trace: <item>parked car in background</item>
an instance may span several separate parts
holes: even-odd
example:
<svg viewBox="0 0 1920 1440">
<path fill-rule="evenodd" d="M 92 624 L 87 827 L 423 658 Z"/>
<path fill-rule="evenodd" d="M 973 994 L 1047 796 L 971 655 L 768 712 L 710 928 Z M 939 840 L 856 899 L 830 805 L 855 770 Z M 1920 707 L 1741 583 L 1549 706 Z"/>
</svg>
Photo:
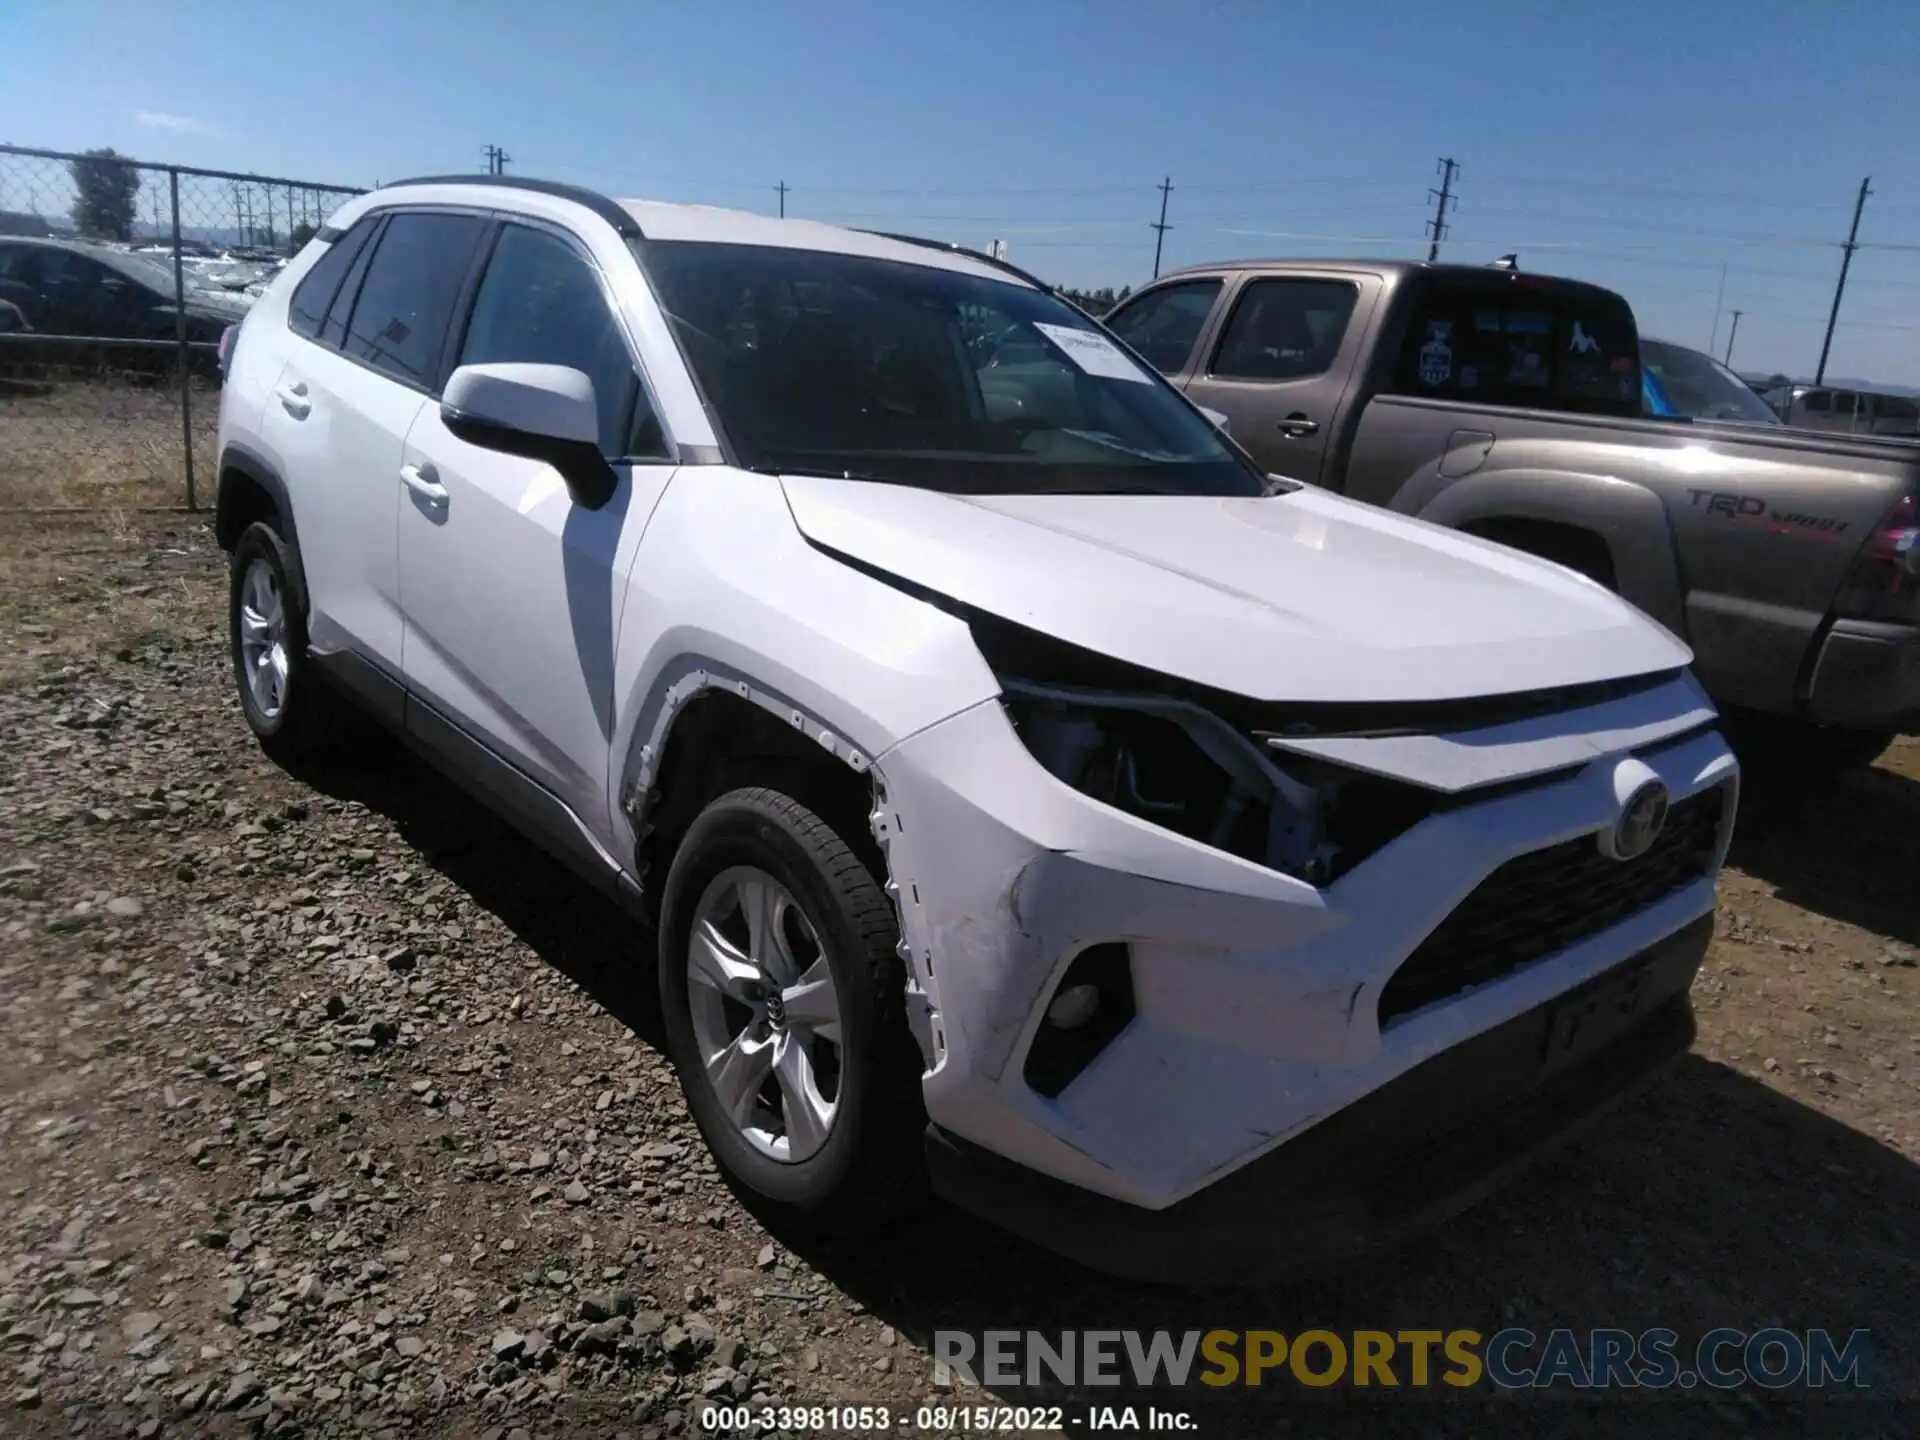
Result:
<svg viewBox="0 0 1920 1440">
<path fill-rule="evenodd" d="M 0 298 L 17 307 L 32 330 L 44 335 L 92 339 L 171 340 L 177 338 L 175 280 L 171 261 L 111 246 L 71 240 L 0 237 Z M 186 339 L 197 344 L 214 345 L 228 326 L 245 316 L 248 302 L 189 281 L 185 298 Z M 196 364 L 211 373 L 215 366 L 211 350 L 196 351 Z M 44 358 L 56 358 L 44 347 L 35 353 Z"/>
<path fill-rule="evenodd" d="M 241 324 L 221 407 L 216 535 L 230 553 L 232 666 L 244 720 L 281 756 L 325 742 L 329 707 L 351 697 L 603 889 L 654 920 L 663 1029 L 694 1120 L 727 1180 L 777 1225 L 836 1233 L 873 1227 L 930 1178 L 954 1202 L 1111 1271 L 1231 1281 L 1387 1240 L 1469 1202 L 1526 1154 L 1648 1078 L 1692 1037 L 1688 990 L 1708 941 L 1739 774 L 1681 644 L 1623 601 L 1557 566 L 1262 474 L 1185 399 L 1075 308 L 1005 263 L 937 244 L 699 206 L 620 202 L 572 188 L 496 177 L 396 184 L 348 203 Z"/>
<path fill-rule="evenodd" d="M 1862 435 L 1912 436 L 1920 433 L 1920 401 L 1913 397 L 1871 391 L 1796 384 L 1768 390 L 1764 398 L 1789 426 Z"/>
<path fill-rule="evenodd" d="M 1705 352 L 1644 336 L 1639 339 L 1645 412 L 1654 417 L 1725 421 L 1774 426 L 1784 423 L 1768 404 L 1737 374 Z"/>
<path fill-rule="evenodd" d="M 1651 348 L 1666 405 L 1701 405 L 1711 419 L 1648 417 L 1640 340 L 1628 302 L 1601 287 L 1506 269 L 1399 262 L 1248 262 L 1197 267 L 1164 277 L 1116 308 L 1106 324 L 1197 402 L 1227 415 L 1230 433 L 1267 470 L 1508 544 L 1566 565 L 1630 599 L 1692 645 L 1696 670 L 1720 705 L 1741 712 L 1755 745 L 1781 739 L 1798 765 L 1869 763 L 1897 733 L 1920 729 L 1920 446 L 1867 436 L 1817 435 L 1763 422 L 1713 366 L 1695 366 L 1674 346 Z"/>
</svg>

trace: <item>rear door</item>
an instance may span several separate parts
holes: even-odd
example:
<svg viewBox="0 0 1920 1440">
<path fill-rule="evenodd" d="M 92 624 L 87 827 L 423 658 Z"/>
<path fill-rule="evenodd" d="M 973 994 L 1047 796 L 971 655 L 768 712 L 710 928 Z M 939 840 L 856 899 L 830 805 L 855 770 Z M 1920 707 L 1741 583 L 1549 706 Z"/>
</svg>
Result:
<svg viewBox="0 0 1920 1440">
<path fill-rule="evenodd" d="M 469 211 L 404 210 L 364 219 L 305 278 L 290 302 L 288 356 L 262 418 L 261 431 L 279 458 L 292 493 L 312 611 L 311 638 L 319 651 L 351 650 L 397 679 L 402 675 L 403 624 L 400 611 L 397 528 L 404 440 L 437 384 L 448 325 L 486 221 Z"/>
<path fill-rule="evenodd" d="M 436 404 L 421 409 L 404 450 L 410 486 L 399 513 L 400 560 L 405 616 L 405 673 L 409 692 L 563 801 L 596 834 L 607 831 L 615 627 L 624 600 L 626 575 L 620 563 L 673 473 L 667 443 L 622 322 L 590 249 L 567 231 L 516 216 L 502 225 L 447 364 L 532 363 L 572 367 L 591 378 L 600 411 L 600 446 L 620 477 L 615 496 L 599 510 L 575 505 L 560 474 L 548 464 L 470 445 L 447 429 Z M 415 703 L 409 707 L 409 726 L 433 724 Z"/>
<path fill-rule="evenodd" d="M 1375 277 L 1343 274 L 1250 275 L 1242 278 L 1227 299 L 1229 308 L 1184 387 L 1195 403 L 1227 415 L 1230 433 L 1266 471 L 1309 483 L 1321 483 L 1330 439 L 1338 432 L 1344 400 L 1357 365 L 1379 283 Z"/>
</svg>

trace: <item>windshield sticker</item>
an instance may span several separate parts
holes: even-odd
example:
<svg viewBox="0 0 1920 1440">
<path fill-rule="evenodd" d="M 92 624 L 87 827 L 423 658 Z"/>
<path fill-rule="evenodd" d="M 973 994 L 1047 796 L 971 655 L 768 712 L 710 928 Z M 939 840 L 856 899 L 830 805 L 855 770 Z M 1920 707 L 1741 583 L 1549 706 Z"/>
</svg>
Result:
<svg viewBox="0 0 1920 1440">
<path fill-rule="evenodd" d="M 1450 339 L 1453 326 L 1451 321 L 1428 321 L 1428 339 L 1418 353 L 1418 377 L 1422 384 L 1431 387 L 1443 385 L 1451 378 L 1453 360 Z"/>
<path fill-rule="evenodd" d="M 1595 355 L 1600 354 L 1601 346 L 1598 340 L 1587 333 L 1581 323 L 1575 320 L 1568 349 L 1570 354 Z"/>
<path fill-rule="evenodd" d="M 1071 327 L 1036 322 L 1033 326 L 1081 370 L 1092 375 L 1149 384 L 1153 381 L 1104 335 Z"/>
</svg>

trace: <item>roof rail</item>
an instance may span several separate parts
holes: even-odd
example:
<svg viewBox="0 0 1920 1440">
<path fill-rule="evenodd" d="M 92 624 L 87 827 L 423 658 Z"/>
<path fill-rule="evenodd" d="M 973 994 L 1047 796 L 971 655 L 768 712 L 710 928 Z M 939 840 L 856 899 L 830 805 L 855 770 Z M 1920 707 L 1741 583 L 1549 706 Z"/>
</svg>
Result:
<svg viewBox="0 0 1920 1440">
<path fill-rule="evenodd" d="M 588 188 L 559 182 L 505 175 L 449 174 L 445 175 L 415 177 L 393 182 L 379 187 L 381 191 L 402 187 L 445 184 L 476 185 L 515 189 L 552 196 L 582 205 L 610 224 L 624 239 L 644 239 L 643 230 L 633 215 L 608 197 Z"/>
<path fill-rule="evenodd" d="M 1054 294 L 1053 287 L 1030 273 L 999 257 L 951 242 L 945 242 L 917 236 L 874 230 L 861 230 L 860 232 L 906 244 L 967 256 L 1019 278 L 1045 293 Z"/>
</svg>

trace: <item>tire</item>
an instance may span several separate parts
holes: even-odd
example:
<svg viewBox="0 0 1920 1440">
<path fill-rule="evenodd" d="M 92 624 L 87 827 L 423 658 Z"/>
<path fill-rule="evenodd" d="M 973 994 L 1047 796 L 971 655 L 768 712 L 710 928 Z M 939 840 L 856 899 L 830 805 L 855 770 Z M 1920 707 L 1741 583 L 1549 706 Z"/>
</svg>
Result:
<svg viewBox="0 0 1920 1440">
<path fill-rule="evenodd" d="M 1847 729 L 1756 715 L 1733 724 L 1732 744 L 1742 761 L 1756 769 L 1768 771 L 1783 777 L 1818 778 L 1871 767 L 1896 738 L 1892 732 Z"/>
<path fill-rule="evenodd" d="M 230 648 L 235 681 L 245 720 L 265 750 L 277 760 L 294 760 L 319 754 L 331 746 L 337 734 L 338 702 L 312 671 L 307 649 L 307 604 L 299 569 L 288 546 L 270 524 L 256 521 L 242 533 L 232 552 L 229 591 Z"/>
<path fill-rule="evenodd" d="M 807 806 L 776 790 L 758 786 L 726 792 L 698 814 L 678 846 L 663 891 L 658 974 L 667 1047 L 694 1120 L 728 1183 L 770 1226 L 819 1237 L 870 1231 L 892 1219 L 920 1188 L 925 1118 L 919 1089 L 920 1059 L 905 1023 L 896 919 L 876 875 L 829 824 Z M 716 966 L 693 963 L 695 927 L 728 945 L 727 984 L 715 984 Z M 745 914 L 756 895 L 767 903 L 765 960 L 754 965 L 754 931 Z M 838 1043 L 827 1038 L 817 981 L 822 966 L 831 982 Z M 734 1077 L 726 1099 L 703 1057 L 724 1053 Z M 826 1122 L 803 1096 L 806 1084 L 833 1111 Z"/>
</svg>

